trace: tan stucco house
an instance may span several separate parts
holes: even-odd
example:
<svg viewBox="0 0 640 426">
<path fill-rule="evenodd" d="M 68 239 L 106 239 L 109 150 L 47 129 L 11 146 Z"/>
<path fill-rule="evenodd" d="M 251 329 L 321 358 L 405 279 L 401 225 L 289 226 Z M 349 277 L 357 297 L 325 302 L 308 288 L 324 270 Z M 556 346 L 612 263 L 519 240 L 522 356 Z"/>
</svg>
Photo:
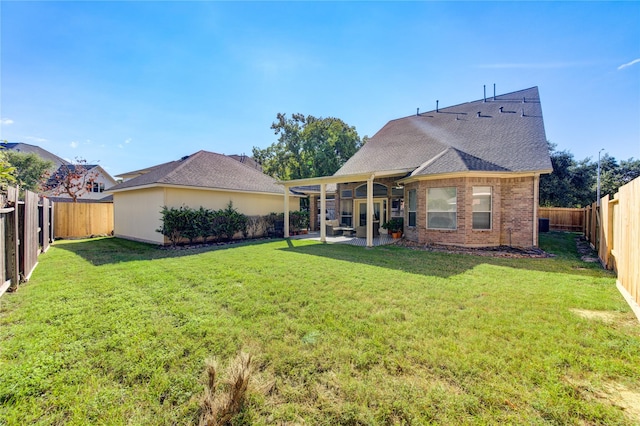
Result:
<svg viewBox="0 0 640 426">
<path fill-rule="evenodd" d="M 534 87 L 523 90 L 429 111 L 390 121 L 332 176 L 281 182 L 286 188 L 304 185 L 320 185 L 321 204 L 328 184 L 338 184 L 335 196 L 336 214 L 342 225 L 367 228 L 367 245 L 371 246 L 373 235 L 383 223 L 393 217 L 404 218 L 404 238 L 423 244 L 446 244 L 464 246 L 489 246 L 508 245 L 522 247 L 537 246 L 537 218 L 539 176 L 552 171 L 538 88 Z M 324 223 L 320 226 L 321 238 L 325 238 Z"/>
<path fill-rule="evenodd" d="M 113 194 L 115 227 L 114 234 L 118 237 L 157 244 L 166 244 L 165 237 L 156 231 L 161 225 L 161 210 L 163 206 L 172 207 L 186 206 L 192 208 L 224 209 L 230 201 L 239 212 L 249 216 L 262 216 L 274 212 L 283 212 L 283 197 L 286 191 L 271 177 L 266 175 L 256 168 L 229 156 L 206 151 L 200 151 L 178 160 L 131 172 L 120 175 L 125 181 L 113 187 L 108 191 Z M 287 191 L 287 203 L 292 210 L 299 210 L 299 197 Z"/>
</svg>

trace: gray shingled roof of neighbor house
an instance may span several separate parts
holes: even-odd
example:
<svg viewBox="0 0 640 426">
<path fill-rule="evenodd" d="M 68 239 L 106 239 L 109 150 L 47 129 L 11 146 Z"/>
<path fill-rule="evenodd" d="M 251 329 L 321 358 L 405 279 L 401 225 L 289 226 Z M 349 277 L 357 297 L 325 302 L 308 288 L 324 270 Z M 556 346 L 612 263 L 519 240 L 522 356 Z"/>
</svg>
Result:
<svg viewBox="0 0 640 426">
<path fill-rule="evenodd" d="M 474 171 L 515 172 L 550 172 L 552 169 L 544 127 L 541 105 L 537 86 L 527 89 L 484 99 L 422 113 L 390 121 L 380 130 L 352 157 L 336 172 L 336 176 L 397 170 L 413 170 L 413 176 Z"/>
<path fill-rule="evenodd" d="M 148 168 L 146 173 L 110 188 L 107 192 L 114 192 L 141 187 L 171 185 L 237 191 L 270 193 L 277 194 L 284 194 L 284 189 L 282 185 L 277 184 L 276 180 L 256 169 L 225 155 L 204 151 L 199 151 L 191 155 L 175 161 Z"/>
<path fill-rule="evenodd" d="M 19 142 L 10 142 L 4 143 L 4 142 L 0 144 L 3 148 L 20 152 L 28 154 L 29 153 L 35 153 L 43 159 L 53 162 L 56 170 L 63 165 L 69 165 L 69 162 L 54 154 L 38 146 Z"/>
</svg>

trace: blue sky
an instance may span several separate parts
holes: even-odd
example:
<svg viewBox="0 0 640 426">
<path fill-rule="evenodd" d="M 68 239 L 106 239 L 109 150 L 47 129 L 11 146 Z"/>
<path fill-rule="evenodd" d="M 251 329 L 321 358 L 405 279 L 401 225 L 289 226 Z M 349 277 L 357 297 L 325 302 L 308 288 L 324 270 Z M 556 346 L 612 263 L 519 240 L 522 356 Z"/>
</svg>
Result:
<svg viewBox="0 0 640 426">
<path fill-rule="evenodd" d="M 389 120 L 435 109 L 436 99 L 442 107 L 483 98 L 483 84 L 491 96 L 495 82 L 498 94 L 539 86 L 547 138 L 576 157 L 596 159 L 601 148 L 619 160 L 640 157 L 640 2 L 282 2 L 1 2 L 0 139 L 35 144 L 68 159 L 80 157 L 103 166 L 113 175 L 176 159 L 202 149 L 227 154 L 250 154 L 253 146 L 264 148 L 277 140 L 270 127 L 278 112 L 340 117 L 362 135 L 372 136 Z"/>
</svg>

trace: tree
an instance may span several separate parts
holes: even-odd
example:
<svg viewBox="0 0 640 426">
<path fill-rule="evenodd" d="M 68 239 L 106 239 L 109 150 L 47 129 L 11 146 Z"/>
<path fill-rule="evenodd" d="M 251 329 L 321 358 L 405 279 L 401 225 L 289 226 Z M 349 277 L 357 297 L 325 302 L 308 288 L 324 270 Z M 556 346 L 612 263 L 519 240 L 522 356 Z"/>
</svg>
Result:
<svg viewBox="0 0 640 426">
<path fill-rule="evenodd" d="M 573 154 L 565 150 L 561 151 L 556 151 L 556 145 L 548 141 L 550 156 L 553 168 L 553 173 L 546 175 L 542 175 L 540 179 L 540 205 L 544 206 L 563 207 L 582 207 L 591 203 L 595 200 L 596 195 L 595 190 L 595 169 L 589 158 L 583 160 L 578 162 L 574 159 Z"/>
<path fill-rule="evenodd" d="M 286 180 L 331 175 L 337 171 L 363 144 L 355 128 L 336 118 L 318 118 L 310 115 L 306 117 L 302 114 L 293 114 L 290 119 L 285 114 L 279 113 L 276 120 L 271 126 L 275 134 L 279 136 L 278 141 L 264 149 L 253 147 L 253 158 L 262 165 L 264 172 L 276 178 Z"/>
<path fill-rule="evenodd" d="M 3 148 L 0 147 L 0 186 L 4 187 L 6 184 L 15 182 L 15 178 L 14 174 L 16 169 L 10 164 L 6 158 L 6 153 Z"/>
<path fill-rule="evenodd" d="M 30 191 L 37 192 L 45 185 L 50 173 L 54 166 L 52 161 L 42 159 L 41 157 L 34 153 L 25 153 L 14 151 L 7 151 L 6 154 L 7 161 L 15 168 L 15 173 L 16 183 L 22 188 Z"/>
<path fill-rule="evenodd" d="M 75 163 L 71 164 L 63 165 L 53 174 L 45 186 L 46 190 L 52 191 L 53 195 L 68 195 L 76 203 L 77 199 L 91 190 L 93 184 L 97 177 L 97 171 L 91 170 L 87 167 L 86 160 L 77 157 Z"/>
<path fill-rule="evenodd" d="M 603 197 L 608 194 L 608 195 L 613 196 L 618 190 L 622 186 L 639 177 L 640 177 L 640 160 L 635 160 L 632 158 L 628 160 L 622 160 L 618 165 L 615 160 L 615 159 L 607 155 L 604 156 L 605 162 L 601 157 L 601 196 Z"/>
<path fill-rule="evenodd" d="M 553 171 L 551 174 L 540 176 L 540 205 L 556 207 L 583 207 L 591 204 L 596 201 L 597 193 L 597 162 L 593 162 L 588 158 L 577 162 L 569 151 L 557 151 L 555 144 L 548 142 Z M 600 158 L 601 178 L 601 196 L 609 195 L 613 196 L 621 186 L 640 176 L 640 160 L 631 159 L 618 163 L 615 158 L 606 153 Z"/>
</svg>

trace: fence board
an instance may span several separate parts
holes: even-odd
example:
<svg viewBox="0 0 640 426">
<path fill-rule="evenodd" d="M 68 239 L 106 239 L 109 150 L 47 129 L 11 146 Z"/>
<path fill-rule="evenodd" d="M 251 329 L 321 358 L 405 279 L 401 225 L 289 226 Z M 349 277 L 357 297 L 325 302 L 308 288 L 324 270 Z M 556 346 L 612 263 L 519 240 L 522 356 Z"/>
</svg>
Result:
<svg viewBox="0 0 640 426">
<path fill-rule="evenodd" d="M 19 192 L 17 188 L 12 187 L 8 187 L 6 199 L 7 206 L 14 209 L 5 216 L 5 244 L 6 266 L 6 279 L 10 281 L 10 288 L 16 289 L 19 283 L 20 272 L 19 267 L 19 233 L 18 206 Z"/>
<path fill-rule="evenodd" d="M 629 297 L 636 305 L 640 305 L 640 177 L 618 189 L 620 190 L 611 201 L 608 195 L 601 199 L 599 212 L 595 203 L 585 209 L 585 236 L 598 251 L 599 258 L 604 266 L 617 272 L 619 285 L 627 292 Z"/>
<path fill-rule="evenodd" d="M 21 271 L 24 279 L 28 280 L 36 265 L 38 260 L 39 246 L 39 217 L 38 206 L 39 198 L 37 194 L 29 191 L 25 191 L 24 214 L 21 238 L 20 246 L 23 253 L 24 259 L 23 269 Z"/>
<path fill-rule="evenodd" d="M 628 184 L 620 188 L 618 195 L 618 200 L 619 220 L 617 226 L 619 226 L 618 235 L 618 241 L 614 240 L 614 246 L 613 250 L 616 261 L 618 279 L 623 287 L 627 290 L 636 303 L 640 304 L 640 208 L 640 178 L 638 178 Z"/>
<path fill-rule="evenodd" d="M 566 208 L 544 207 L 539 207 L 539 217 L 549 219 L 550 230 L 558 230 L 578 232 L 584 232 L 584 219 L 585 217 L 583 208 Z"/>
<path fill-rule="evenodd" d="M 86 237 L 94 235 L 108 235 L 112 233 L 114 228 L 114 212 L 112 203 L 66 203 L 58 202 L 54 204 L 54 229 L 56 238 L 71 238 Z"/>
</svg>

